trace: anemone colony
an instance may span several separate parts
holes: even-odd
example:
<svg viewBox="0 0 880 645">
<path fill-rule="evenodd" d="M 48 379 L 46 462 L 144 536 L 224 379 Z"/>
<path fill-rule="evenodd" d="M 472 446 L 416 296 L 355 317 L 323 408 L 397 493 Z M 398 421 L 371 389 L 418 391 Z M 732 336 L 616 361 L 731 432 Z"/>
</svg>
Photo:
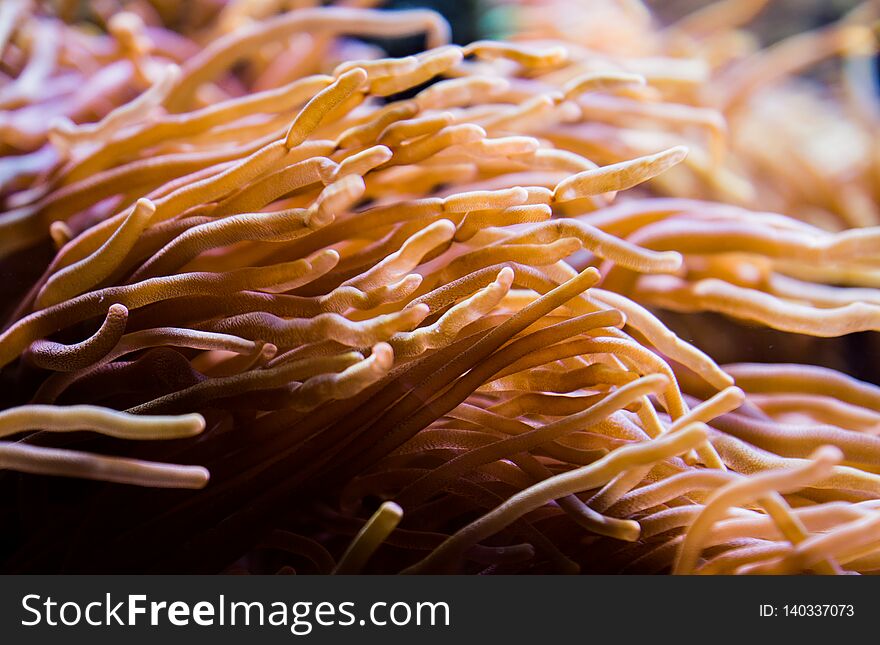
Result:
<svg viewBox="0 0 880 645">
<path fill-rule="evenodd" d="M 0 340 L 4 411 L 0 413 L 2 564 L 7 571 L 508 572 L 842 573 L 880 571 L 880 388 L 825 367 L 766 363 L 719 364 L 660 321 L 673 311 L 700 321 L 707 311 L 798 339 L 880 331 L 880 156 L 871 144 L 879 123 L 870 62 L 876 9 L 868 4 L 823 31 L 802 33 L 762 51 L 742 27 L 765 2 L 720 2 L 662 30 L 637 1 L 523 2 L 517 33 L 508 39 L 450 46 L 447 24 L 437 14 L 277 0 L 97 3 L 85 17 L 79 3 L 0 2 L 0 249 L 6 322 Z M 388 58 L 375 43 L 423 36 L 424 52 Z M 820 62 L 841 73 L 840 93 L 800 72 Z"/>
</svg>

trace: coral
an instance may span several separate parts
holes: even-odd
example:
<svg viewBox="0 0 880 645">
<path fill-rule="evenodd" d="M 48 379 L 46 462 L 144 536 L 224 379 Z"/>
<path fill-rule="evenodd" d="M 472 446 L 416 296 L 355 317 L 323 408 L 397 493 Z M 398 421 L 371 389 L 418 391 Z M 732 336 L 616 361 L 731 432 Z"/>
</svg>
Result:
<svg viewBox="0 0 880 645">
<path fill-rule="evenodd" d="M 0 418 L 1 517 L 13 530 L 2 553 L 9 571 L 506 572 L 842 573 L 878 571 L 880 388 L 828 368 L 767 363 L 722 365 L 664 321 L 669 313 L 723 315 L 793 336 L 836 337 L 880 330 L 876 162 L 860 149 L 834 172 L 787 140 L 796 124 L 767 137 L 777 121 L 760 106 L 782 93 L 787 105 L 812 100 L 821 123 L 830 102 L 773 84 L 815 61 L 843 54 L 852 64 L 873 45 L 865 8 L 831 27 L 752 53 L 740 27 L 763 4 L 724 2 L 660 31 L 634 2 L 589 2 L 566 26 L 547 20 L 546 2 L 521 9 L 537 18 L 510 40 L 453 45 L 445 21 L 433 12 L 344 7 L 292 8 L 285 2 L 197 2 L 187 17 L 163 3 L 137 2 L 87 28 L 60 7 L 53 16 L 24 0 L 0 7 L 1 123 L 0 132 L 0 263 L 15 280 L 0 341 L 0 373 L 8 388 Z M 367 41 L 423 35 L 427 50 L 393 59 Z M 581 20 L 609 25 L 608 33 L 578 31 Z M 840 127 L 874 132 L 868 117 Z M 791 174 L 822 178 L 807 186 Z"/>
</svg>

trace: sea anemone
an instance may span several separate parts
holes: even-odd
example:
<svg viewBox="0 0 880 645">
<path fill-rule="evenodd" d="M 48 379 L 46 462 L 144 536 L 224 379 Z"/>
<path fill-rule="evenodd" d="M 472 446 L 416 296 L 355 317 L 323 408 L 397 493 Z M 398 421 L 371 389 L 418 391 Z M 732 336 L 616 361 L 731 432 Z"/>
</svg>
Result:
<svg viewBox="0 0 880 645">
<path fill-rule="evenodd" d="M 138 2 L 84 26 L 74 10 L 49 12 L 23 0 L 0 6 L 2 87 L 0 261 L 8 277 L 8 320 L 0 337 L 5 410 L 0 415 L 5 571 L 486 572 L 842 573 L 880 571 L 880 388 L 827 367 L 769 363 L 717 364 L 710 350 L 677 334 L 663 321 L 671 310 L 706 325 L 707 312 L 796 337 L 836 337 L 880 330 L 880 230 L 872 216 L 853 218 L 860 199 L 876 209 L 876 164 L 847 184 L 855 201 L 825 203 L 838 179 L 810 194 L 773 188 L 793 166 L 728 134 L 772 128 L 754 94 L 775 55 L 767 51 L 742 60 L 741 91 L 712 104 L 734 70 L 736 17 L 729 2 L 660 34 L 634 2 L 604 2 L 602 43 L 579 42 L 554 22 L 510 39 L 449 45 L 449 26 L 436 12 L 343 7 L 289 8 L 287 2 L 197 2 L 186 16 L 164 2 Z M 865 55 L 874 42 L 867 27 L 850 19 L 828 32 L 847 34 L 824 54 Z M 375 43 L 421 35 L 425 51 L 388 58 Z M 644 57 L 620 53 L 626 34 L 645 49 Z M 770 210 L 794 208 L 798 219 Z"/>
</svg>

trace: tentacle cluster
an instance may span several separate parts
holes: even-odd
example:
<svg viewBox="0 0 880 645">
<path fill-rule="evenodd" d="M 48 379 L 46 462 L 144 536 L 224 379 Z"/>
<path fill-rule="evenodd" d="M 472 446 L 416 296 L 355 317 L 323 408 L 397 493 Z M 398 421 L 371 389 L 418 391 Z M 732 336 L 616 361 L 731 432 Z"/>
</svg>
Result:
<svg viewBox="0 0 880 645">
<path fill-rule="evenodd" d="M 712 36 L 739 26 L 730 1 L 656 35 L 631 3 L 611 3 L 637 34 L 645 30 L 644 55 L 628 56 L 540 19 L 519 40 L 450 45 L 445 21 L 432 12 L 327 7 L 286 10 L 286 2 L 233 2 L 189 25 L 169 7 L 107 16 L 106 35 L 87 35 L 75 25 L 11 1 L 0 6 L 1 122 L 0 261 L 26 276 L 35 249 L 54 247 L 50 261 L 10 308 L 0 339 L 0 368 L 11 388 L 0 417 L 2 485 L 25 493 L 3 496 L 2 524 L 22 516 L 20 537 L 2 557 L 8 570 L 54 568 L 359 572 L 670 571 L 681 573 L 879 571 L 880 388 L 826 368 L 744 363 L 722 365 L 663 321 L 663 311 L 721 314 L 784 332 L 821 337 L 880 330 L 880 230 L 872 218 L 844 231 L 747 207 L 742 190 L 761 195 L 776 178 L 756 179 L 775 151 L 730 149 L 727 124 L 748 132 L 749 97 L 816 54 L 798 39 L 741 61 L 729 51 L 714 52 L 714 70 L 701 65 Z M 866 46 L 866 32 L 851 21 L 806 38 L 828 56 Z M 429 48 L 412 56 L 390 58 L 356 37 L 390 39 L 421 34 Z M 867 172 L 850 183 L 850 200 L 823 207 L 849 224 L 850 207 L 877 187 Z M 76 484 L 62 499 L 39 492 L 53 483 L 33 475 L 75 477 L 131 486 Z M 90 517 L 61 545 L 53 537 L 73 515 Z M 81 75 L 97 86 L 87 107 L 76 103 Z M 807 197 L 792 194 L 768 208 L 799 209 Z"/>
</svg>

